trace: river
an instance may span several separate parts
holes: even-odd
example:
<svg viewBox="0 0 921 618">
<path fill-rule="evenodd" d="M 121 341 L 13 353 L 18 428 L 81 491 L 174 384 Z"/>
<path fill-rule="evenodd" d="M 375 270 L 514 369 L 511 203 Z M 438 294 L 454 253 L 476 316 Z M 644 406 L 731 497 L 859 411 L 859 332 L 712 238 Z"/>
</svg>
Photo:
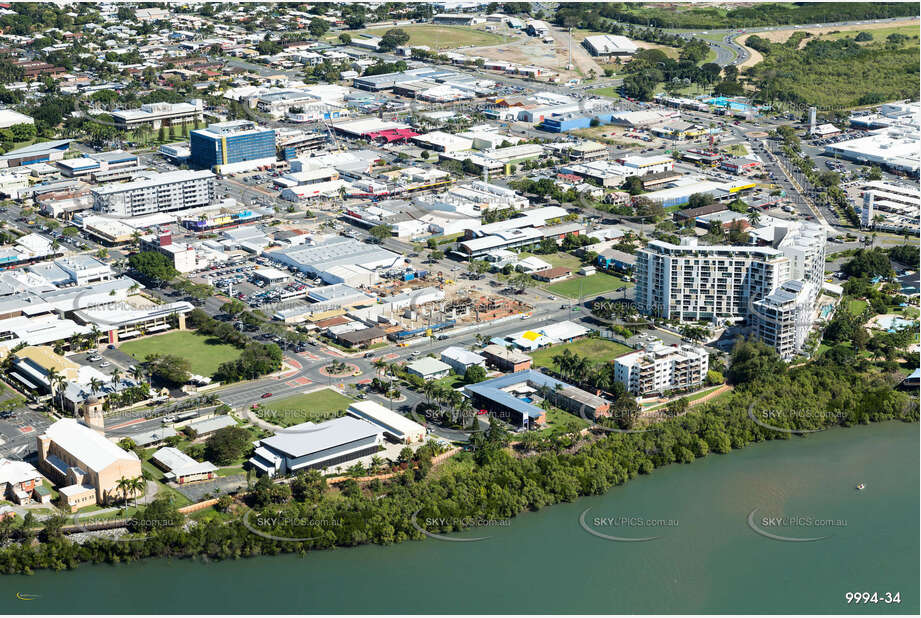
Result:
<svg viewBox="0 0 921 618">
<path fill-rule="evenodd" d="M 475 542 L 452 542 L 430 539 L 387 547 L 370 546 L 315 553 L 303 557 L 288 555 L 214 563 L 186 560 L 157 560 L 114 566 L 83 566 L 71 572 L 0 577 L 0 606 L 4 613 L 726 613 L 919 613 L 919 425 L 894 422 L 830 431 L 799 438 L 756 445 L 729 455 L 712 455 L 688 465 L 672 465 L 601 495 L 523 515 L 503 524 L 465 531 L 454 538 L 489 537 Z M 844 594 L 854 592 L 900 593 L 901 604 L 848 605 Z M 615 541 L 588 533 L 579 522 L 586 509 L 585 526 L 599 534 L 623 538 L 657 538 L 643 542 Z M 819 538 L 813 541 L 777 540 L 766 535 L 795 539 Z M 16 600 L 17 593 L 36 596 L 32 601 Z"/>
</svg>

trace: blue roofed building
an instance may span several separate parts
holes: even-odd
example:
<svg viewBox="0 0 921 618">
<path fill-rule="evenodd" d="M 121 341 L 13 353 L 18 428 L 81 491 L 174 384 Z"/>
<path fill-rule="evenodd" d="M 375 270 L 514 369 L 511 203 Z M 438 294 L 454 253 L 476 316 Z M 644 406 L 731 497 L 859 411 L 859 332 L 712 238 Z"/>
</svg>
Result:
<svg viewBox="0 0 921 618">
<path fill-rule="evenodd" d="M 555 406 L 588 419 L 608 415 L 609 403 L 603 398 L 551 377 L 538 371 L 529 369 L 467 386 L 463 390 L 471 400 L 475 408 L 487 411 L 497 417 L 510 423 L 529 428 L 546 424 L 546 411 L 536 404 L 544 400 Z"/>
</svg>

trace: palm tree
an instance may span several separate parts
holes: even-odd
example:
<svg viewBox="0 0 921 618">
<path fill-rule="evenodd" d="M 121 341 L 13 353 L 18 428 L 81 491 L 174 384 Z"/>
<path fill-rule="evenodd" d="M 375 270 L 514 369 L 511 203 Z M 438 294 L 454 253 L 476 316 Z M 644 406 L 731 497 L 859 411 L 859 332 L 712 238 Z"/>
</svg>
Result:
<svg viewBox="0 0 921 618">
<path fill-rule="evenodd" d="M 46 374 L 48 382 L 50 387 L 52 398 L 52 403 L 56 394 L 55 390 L 57 383 L 57 381 L 61 374 L 53 367 L 48 370 Z"/>
<path fill-rule="evenodd" d="M 63 376 L 58 376 L 55 380 L 55 392 L 60 395 L 60 408 L 63 413 L 63 402 L 64 392 L 67 381 Z"/>
<path fill-rule="evenodd" d="M 757 212 L 757 210 L 753 210 L 748 213 L 747 217 L 749 224 L 753 227 L 757 226 L 760 220 L 760 213 Z"/>
<path fill-rule="evenodd" d="M 130 489 L 135 498 L 135 506 L 137 509 L 138 503 L 138 498 L 146 493 L 147 486 L 147 482 L 143 475 L 130 480 Z"/>
<path fill-rule="evenodd" d="M 114 391 L 117 391 L 122 375 L 122 372 L 117 368 L 112 371 L 111 376 L 111 383 Z"/>
<path fill-rule="evenodd" d="M 123 494 L 126 507 L 128 502 L 128 495 L 133 489 L 133 480 L 125 477 L 121 477 L 116 484 L 116 489 Z"/>
<path fill-rule="evenodd" d="M 92 394 L 95 396 L 97 392 L 101 390 L 103 384 L 98 378 L 92 377 L 89 384 Z"/>
</svg>

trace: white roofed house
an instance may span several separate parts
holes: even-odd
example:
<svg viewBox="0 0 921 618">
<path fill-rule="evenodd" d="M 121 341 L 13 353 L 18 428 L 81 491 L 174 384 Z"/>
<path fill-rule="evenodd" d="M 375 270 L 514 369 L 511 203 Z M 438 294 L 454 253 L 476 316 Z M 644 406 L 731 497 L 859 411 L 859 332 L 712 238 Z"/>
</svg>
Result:
<svg viewBox="0 0 921 618">
<path fill-rule="evenodd" d="M 470 351 L 458 346 L 451 346 L 442 351 L 441 356 L 441 361 L 447 364 L 459 375 L 464 375 L 469 367 L 474 366 L 486 367 L 486 358 L 474 352 Z"/>
<path fill-rule="evenodd" d="M 166 472 L 165 477 L 169 480 L 181 484 L 197 481 L 214 479 L 218 467 L 210 462 L 199 462 L 175 447 L 163 447 L 153 454 L 151 461 Z"/>
<path fill-rule="evenodd" d="M 35 467 L 24 461 L 19 461 L 0 458 L 0 498 L 7 498 L 19 504 L 25 504 L 30 502 L 36 488 L 42 486 L 42 476 Z"/>
</svg>

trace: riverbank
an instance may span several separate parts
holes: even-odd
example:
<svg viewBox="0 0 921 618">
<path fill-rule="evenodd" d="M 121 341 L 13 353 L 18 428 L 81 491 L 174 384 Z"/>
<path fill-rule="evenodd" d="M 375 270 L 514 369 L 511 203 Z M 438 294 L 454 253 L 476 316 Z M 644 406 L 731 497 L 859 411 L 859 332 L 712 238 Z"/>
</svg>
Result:
<svg viewBox="0 0 921 618">
<path fill-rule="evenodd" d="M 462 530 L 480 521 L 505 520 L 558 503 L 601 494 L 636 477 L 676 463 L 690 463 L 713 452 L 723 454 L 761 442 L 776 440 L 808 440 L 816 430 L 895 419 L 918 421 L 917 400 L 892 388 L 887 377 L 869 367 L 858 373 L 856 369 L 821 362 L 789 370 L 762 344 L 743 349 L 732 370 L 738 382 L 745 377 L 745 387 L 738 387 L 725 398 L 703 406 L 700 410 L 630 434 L 597 430 L 602 436 L 569 453 L 573 438 L 567 435 L 554 436 L 541 446 L 543 453 L 516 458 L 507 451 L 509 436 L 498 426 L 474 437 L 473 452 L 460 454 L 435 473 L 427 461 L 385 483 L 373 482 L 363 487 L 349 480 L 334 490 L 308 476 L 280 489 L 270 483 L 257 485 L 249 498 L 258 526 L 243 520 L 248 510 L 200 523 L 185 532 L 174 528 L 155 530 L 150 538 L 129 543 L 99 543 L 74 546 L 63 540 L 0 551 L 0 568 L 6 573 L 28 572 L 43 568 L 69 568 L 84 563 L 121 562 L 156 556 L 224 559 L 372 544 L 387 545 Z"/>
<path fill-rule="evenodd" d="M 824 432 L 801 439 L 755 445 L 726 458 L 709 457 L 688 466 L 671 466 L 600 495 L 523 514 L 506 526 L 483 527 L 452 535 L 456 538 L 490 537 L 479 542 L 444 542 L 433 539 L 387 547 L 367 546 L 335 551 L 212 562 L 201 560 L 147 560 L 130 564 L 86 566 L 69 572 L 0 577 L 0 606 L 8 613 L 226 613 L 667 613 L 677 611 L 692 613 L 918 613 L 918 425 L 890 422 Z M 753 507 L 765 515 L 806 515 L 847 521 L 847 525 L 833 529 L 831 539 L 812 543 L 784 543 L 761 537 L 745 524 Z M 901 591 L 901 605 L 848 606 L 843 593 L 856 589 Z M 626 516 L 675 521 L 677 526 L 625 527 L 618 532 L 593 523 L 595 518 Z M 593 536 L 578 524 L 586 508 L 588 524 L 602 533 L 661 537 L 645 543 L 615 542 Z M 554 585 L 527 585 L 524 592 L 511 578 L 525 563 L 532 574 Z M 175 587 L 178 581 L 189 594 L 161 595 L 154 591 Z M 15 598 L 17 592 L 39 596 L 27 605 Z M 809 536 L 815 531 L 787 529 L 785 535 Z M 855 481 L 866 482 L 865 492 L 854 492 Z M 256 588 L 275 591 L 264 596 L 251 593 Z M 357 571 L 374 575 L 355 578 Z"/>
</svg>

